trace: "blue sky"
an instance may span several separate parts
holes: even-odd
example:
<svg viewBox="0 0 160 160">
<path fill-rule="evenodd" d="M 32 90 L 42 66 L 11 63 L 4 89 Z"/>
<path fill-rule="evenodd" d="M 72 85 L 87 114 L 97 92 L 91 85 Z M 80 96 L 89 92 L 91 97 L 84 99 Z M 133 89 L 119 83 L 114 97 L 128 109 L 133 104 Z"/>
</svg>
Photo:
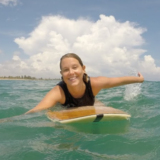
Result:
<svg viewBox="0 0 160 160">
<path fill-rule="evenodd" d="M 160 13 L 160 1 L 158 0 L 111 0 L 30 0 L 0 0 L 0 76 L 29 74 L 38 77 L 59 77 L 59 67 L 55 68 L 58 63 L 58 57 L 60 58 L 63 54 L 61 49 L 48 48 L 47 46 L 56 46 L 63 42 L 59 40 L 59 43 L 51 40 L 57 35 L 61 35 L 61 39 L 65 40 L 65 45 L 60 46 L 67 49 L 62 51 L 76 52 L 85 61 L 89 74 L 95 76 L 99 75 L 112 76 L 119 76 L 127 74 L 133 70 L 140 71 L 145 76 L 147 80 L 160 80 L 160 44 L 160 23 L 159 19 Z M 105 25 L 105 29 L 109 28 L 107 33 L 112 37 L 116 37 L 114 45 L 110 41 L 110 38 L 100 37 L 101 27 Z M 79 26 L 79 33 L 75 27 L 69 32 L 66 26 L 70 26 L 71 21 L 74 21 L 74 26 Z M 98 44 L 101 46 L 101 50 L 98 49 L 97 40 L 99 40 L 107 43 L 108 47 L 107 49 L 104 44 Z M 36 35 L 35 31 L 41 34 L 44 28 L 44 35 L 35 40 Z M 60 22 L 57 18 L 61 19 L 63 27 L 60 31 L 57 27 Z M 57 34 L 52 35 L 49 41 L 47 40 L 48 32 L 53 33 L 52 31 Z M 117 35 L 111 30 L 119 25 Z M 128 32 L 124 32 L 126 26 L 127 31 L 131 30 L 132 34 L 128 38 L 127 36 Z M 102 59 L 98 59 L 97 65 L 95 71 L 96 55 L 97 59 L 101 53 Z M 96 39 L 92 44 L 88 41 L 91 36 Z M 35 62 L 44 60 L 41 64 L 43 64 L 44 68 L 41 67 Z M 53 22 L 53 26 L 48 25 L 46 20 Z M 88 49 L 87 42 L 89 47 L 94 46 L 96 53 L 93 53 L 93 47 Z M 53 57 L 54 66 L 53 63 L 47 60 Z M 92 34 L 90 28 L 96 28 Z M 79 51 L 76 44 L 80 42 L 79 47 Z M 98 33 L 98 37 L 94 37 L 96 32 Z M 71 34 L 77 32 L 75 37 Z M 120 38 L 118 41 L 117 38 L 120 34 Z M 115 46 L 114 50 L 110 47 Z M 132 60 L 133 56 L 137 58 Z M 42 28 L 39 32 L 38 28 Z M 89 33 L 90 37 L 86 37 Z M 94 61 L 90 61 L 92 57 Z M 119 63 L 123 60 L 123 64 Z M 97 23 L 102 23 L 97 26 Z M 66 47 L 66 44 L 71 47 Z M 55 50 L 52 53 L 51 49 Z M 103 14 L 102 18 L 99 16 Z M 126 22 L 130 23 L 125 25 Z M 105 71 L 105 65 L 107 69 Z M 109 56 L 110 60 L 107 59 Z M 65 25 L 65 20 L 67 24 Z"/>
</svg>

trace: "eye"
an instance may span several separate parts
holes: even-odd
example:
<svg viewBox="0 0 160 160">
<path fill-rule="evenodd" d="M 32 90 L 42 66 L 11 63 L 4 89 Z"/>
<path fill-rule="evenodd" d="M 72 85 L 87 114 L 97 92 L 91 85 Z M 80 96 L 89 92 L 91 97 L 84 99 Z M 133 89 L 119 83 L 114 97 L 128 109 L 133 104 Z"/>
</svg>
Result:
<svg viewBox="0 0 160 160">
<path fill-rule="evenodd" d="M 68 72 L 70 70 L 66 68 L 67 69 L 63 69 L 63 72 Z"/>
<path fill-rule="evenodd" d="M 77 69 L 77 66 L 74 66 L 71 68 L 76 69 Z"/>
</svg>

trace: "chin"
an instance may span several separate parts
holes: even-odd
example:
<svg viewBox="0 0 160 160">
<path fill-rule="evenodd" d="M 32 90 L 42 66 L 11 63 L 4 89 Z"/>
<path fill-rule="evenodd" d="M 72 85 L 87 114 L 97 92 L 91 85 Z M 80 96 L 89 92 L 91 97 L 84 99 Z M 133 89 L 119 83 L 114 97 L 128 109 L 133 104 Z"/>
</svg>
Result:
<svg viewBox="0 0 160 160">
<path fill-rule="evenodd" d="M 79 80 L 77 78 L 75 81 L 71 82 L 69 81 L 67 84 L 71 86 L 75 86 L 79 84 Z"/>
<path fill-rule="evenodd" d="M 79 84 L 77 81 L 75 82 L 70 82 L 69 85 L 71 86 L 75 86 Z"/>
</svg>

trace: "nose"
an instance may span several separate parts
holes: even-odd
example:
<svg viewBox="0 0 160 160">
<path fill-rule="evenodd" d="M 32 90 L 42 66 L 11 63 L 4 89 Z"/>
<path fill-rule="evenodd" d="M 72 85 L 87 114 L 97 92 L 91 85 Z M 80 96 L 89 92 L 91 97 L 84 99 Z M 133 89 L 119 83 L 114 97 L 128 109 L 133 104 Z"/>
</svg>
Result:
<svg viewBox="0 0 160 160">
<path fill-rule="evenodd" d="M 69 74 L 73 74 L 74 72 L 73 68 L 72 70 L 71 68 L 69 71 Z"/>
</svg>

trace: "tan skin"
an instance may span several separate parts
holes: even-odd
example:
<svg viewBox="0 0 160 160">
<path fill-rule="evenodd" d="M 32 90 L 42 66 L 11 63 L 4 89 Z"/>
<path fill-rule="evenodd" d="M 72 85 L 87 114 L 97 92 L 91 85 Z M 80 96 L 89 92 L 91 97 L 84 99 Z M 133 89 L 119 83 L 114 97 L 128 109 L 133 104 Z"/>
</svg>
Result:
<svg viewBox="0 0 160 160">
<path fill-rule="evenodd" d="M 82 97 L 85 91 L 85 84 L 83 81 L 83 75 L 85 72 L 85 66 L 81 66 L 78 60 L 74 58 L 67 58 L 69 57 L 62 59 L 61 66 L 61 70 L 60 72 L 63 78 L 64 82 L 65 82 L 70 93 L 74 98 L 78 98 Z M 118 77 L 114 78 L 102 77 L 92 77 L 90 78 L 92 90 L 95 97 L 100 91 L 100 90 L 110 88 L 128 84 L 135 83 L 142 83 L 144 80 L 143 76 L 139 73 L 138 72 L 138 77 L 134 76 Z M 26 114 L 36 112 L 43 110 L 48 109 L 52 107 L 58 103 L 64 104 L 65 102 L 65 95 L 63 91 L 60 86 L 56 85 L 53 89 L 49 91 L 39 104 L 35 107 L 24 114 Z"/>
</svg>

